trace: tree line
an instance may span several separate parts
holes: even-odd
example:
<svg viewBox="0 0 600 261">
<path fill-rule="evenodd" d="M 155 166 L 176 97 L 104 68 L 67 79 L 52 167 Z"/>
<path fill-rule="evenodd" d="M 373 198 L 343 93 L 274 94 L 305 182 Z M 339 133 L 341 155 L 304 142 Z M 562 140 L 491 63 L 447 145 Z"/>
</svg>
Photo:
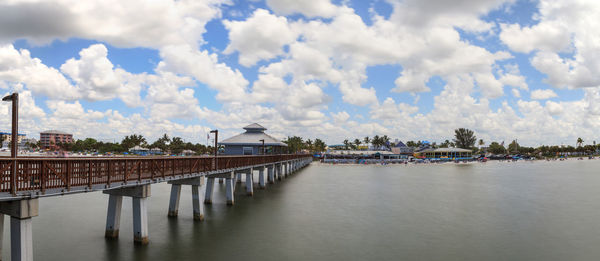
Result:
<svg viewBox="0 0 600 261">
<path fill-rule="evenodd" d="M 186 142 L 180 137 L 174 137 L 170 138 L 167 134 L 163 134 L 160 138 L 151 143 L 147 142 L 146 138 L 141 135 L 133 134 L 124 137 L 120 142 L 105 142 L 99 141 L 93 138 L 79 139 L 72 143 L 61 143 L 55 144 L 65 151 L 83 152 L 95 152 L 102 153 L 111 152 L 120 153 L 127 152 L 131 148 L 138 146 L 149 149 L 154 148 L 159 148 L 164 153 L 179 154 L 186 150 L 190 150 L 195 152 L 195 154 L 204 154 L 213 152 L 213 147 L 197 143 Z"/>
<path fill-rule="evenodd" d="M 473 130 L 464 128 L 459 128 L 454 131 L 454 138 L 451 140 L 446 140 L 438 144 L 436 142 L 430 143 L 423 141 L 407 141 L 405 145 L 412 148 L 419 148 L 423 147 L 436 148 L 458 148 L 469 149 L 476 153 L 482 153 L 487 152 L 495 154 L 520 154 L 550 156 L 554 156 L 561 153 L 593 153 L 600 149 L 600 145 L 594 141 L 592 145 L 584 145 L 583 138 L 578 138 L 575 147 L 571 146 L 543 145 L 536 148 L 534 147 L 521 146 L 516 139 L 511 141 L 506 147 L 503 142 L 492 141 L 487 147 L 484 147 L 485 143 L 483 139 L 478 140 Z M 377 148 L 385 147 L 389 149 L 397 144 L 391 142 L 387 135 L 380 136 L 376 134 L 373 138 L 367 137 L 361 140 L 359 139 L 345 139 L 343 143 L 346 150 L 351 149 L 358 149 L 361 144 L 370 144 Z"/>
<path fill-rule="evenodd" d="M 301 137 L 297 136 L 291 136 L 293 137 L 288 137 L 284 140 L 282 142 L 288 145 L 287 149 L 289 153 L 297 153 L 307 149 L 311 153 L 318 152 L 322 152 L 326 150 L 327 145 L 321 139 L 317 138 L 313 140 L 309 139 L 305 140 Z"/>
</svg>

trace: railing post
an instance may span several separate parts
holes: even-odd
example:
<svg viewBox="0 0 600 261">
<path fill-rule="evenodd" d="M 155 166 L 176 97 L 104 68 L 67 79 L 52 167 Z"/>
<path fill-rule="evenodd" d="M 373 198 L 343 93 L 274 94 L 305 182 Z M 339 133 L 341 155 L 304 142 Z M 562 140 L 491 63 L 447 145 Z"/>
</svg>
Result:
<svg viewBox="0 0 600 261">
<path fill-rule="evenodd" d="M 68 160 L 66 162 L 66 185 L 67 191 L 70 191 L 71 185 L 71 181 L 72 161 Z"/>
<path fill-rule="evenodd" d="M 138 177 L 138 182 L 141 183 L 142 179 L 142 175 L 141 168 L 143 161 L 144 160 L 139 160 L 138 163 L 137 167 Z"/>
<path fill-rule="evenodd" d="M 111 183 L 111 176 L 113 175 L 112 168 L 112 163 L 111 165 L 112 161 L 110 160 L 108 160 L 107 165 L 107 186 L 110 187 Z"/>
<path fill-rule="evenodd" d="M 163 180 L 165 177 L 165 171 L 166 165 L 166 161 L 164 158 L 162 161 L 162 168 L 161 172 Z"/>
<path fill-rule="evenodd" d="M 91 190 L 92 184 L 92 162 L 90 159 L 88 162 L 89 166 L 88 167 L 88 186 Z"/>
<path fill-rule="evenodd" d="M 13 159 L 11 170 L 11 177 L 10 184 L 11 194 L 14 196 L 16 196 L 17 188 L 17 181 L 16 183 L 17 177 L 17 172 L 18 164 L 16 159 Z"/>
<path fill-rule="evenodd" d="M 46 186 L 45 182 L 46 180 L 45 174 L 46 174 L 47 165 L 46 161 L 41 161 L 43 162 L 41 165 L 42 169 L 40 171 L 40 180 L 39 178 L 40 184 L 40 189 L 42 194 L 46 193 L 45 192 Z"/>
</svg>

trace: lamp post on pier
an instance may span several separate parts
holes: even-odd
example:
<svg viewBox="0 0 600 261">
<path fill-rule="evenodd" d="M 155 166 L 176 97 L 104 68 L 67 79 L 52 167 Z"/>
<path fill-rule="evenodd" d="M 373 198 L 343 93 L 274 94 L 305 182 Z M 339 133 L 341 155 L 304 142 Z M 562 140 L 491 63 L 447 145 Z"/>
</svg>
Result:
<svg viewBox="0 0 600 261">
<path fill-rule="evenodd" d="M 218 158 L 217 160 L 218 152 L 218 130 L 211 130 L 210 133 L 215 133 L 214 148 L 215 166 L 215 170 L 219 169 L 218 168 Z"/>
<path fill-rule="evenodd" d="M 16 181 L 17 167 L 17 163 L 16 159 L 18 150 L 18 145 L 17 141 L 18 137 L 18 93 L 15 92 L 11 95 L 6 96 L 2 98 L 2 101 L 12 101 L 12 117 L 11 150 L 11 158 L 13 158 L 11 176 L 11 193 L 16 196 Z"/>
<path fill-rule="evenodd" d="M 265 155 L 265 148 L 264 143 L 265 145 L 265 140 L 264 139 L 260 139 L 262 140 L 258 140 L 262 142 L 262 155 Z"/>
</svg>

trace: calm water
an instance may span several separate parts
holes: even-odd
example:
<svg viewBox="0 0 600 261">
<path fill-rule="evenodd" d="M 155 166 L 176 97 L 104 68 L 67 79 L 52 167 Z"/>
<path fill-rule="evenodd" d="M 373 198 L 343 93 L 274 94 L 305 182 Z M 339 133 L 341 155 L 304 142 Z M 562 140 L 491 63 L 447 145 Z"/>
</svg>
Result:
<svg viewBox="0 0 600 261">
<path fill-rule="evenodd" d="M 600 160 L 572 161 L 565 162 L 533 162 L 507 163 L 493 162 L 465 165 L 444 164 L 440 165 L 347 166 L 314 164 L 264 191 L 256 190 L 254 198 L 244 197 L 243 186 L 238 186 L 235 207 L 225 206 L 224 185 L 216 183 L 214 205 L 205 207 L 206 221 L 197 223 L 192 220 L 190 187 L 183 187 L 179 219 L 166 218 L 170 186 L 163 184 L 153 185 L 149 209 L 150 246 L 133 246 L 132 233 L 131 200 L 124 199 L 120 239 L 111 241 L 103 238 L 108 196 L 99 192 L 40 199 L 40 217 L 33 218 L 35 260 L 235 260 L 391 260 L 600 260 Z M 8 240 L 4 240 L 4 258 L 8 260 Z M 5 228 L 5 239 L 9 235 Z"/>
</svg>

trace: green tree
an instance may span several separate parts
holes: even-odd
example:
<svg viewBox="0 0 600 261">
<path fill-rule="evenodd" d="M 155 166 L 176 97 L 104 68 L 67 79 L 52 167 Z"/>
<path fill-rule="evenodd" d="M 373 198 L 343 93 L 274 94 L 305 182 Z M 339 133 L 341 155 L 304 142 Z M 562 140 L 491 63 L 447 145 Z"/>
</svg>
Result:
<svg viewBox="0 0 600 261">
<path fill-rule="evenodd" d="M 350 143 L 348 139 L 346 139 L 343 141 L 344 147 L 345 145 L 345 150 L 348 150 L 350 145 Z"/>
<path fill-rule="evenodd" d="M 577 143 L 576 143 L 578 147 L 582 147 L 584 141 L 583 140 L 580 136 L 577 140 Z"/>
<path fill-rule="evenodd" d="M 371 143 L 376 150 L 382 145 L 381 139 L 379 135 L 376 135 L 372 138 Z"/>
<path fill-rule="evenodd" d="M 158 139 L 150 145 L 150 148 L 158 148 L 162 150 L 166 154 L 169 149 L 169 145 L 171 141 L 171 140 L 167 134 L 165 132 L 162 137 Z"/>
<path fill-rule="evenodd" d="M 390 139 L 387 135 L 383 135 L 385 136 L 382 136 L 381 141 L 381 145 L 383 146 L 387 146 L 385 147 L 390 148 Z"/>
<path fill-rule="evenodd" d="M 313 149 L 314 151 L 313 145 L 313 141 L 311 139 L 307 139 L 305 143 L 306 147 L 309 151 L 310 152 L 312 153 Z"/>
<path fill-rule="evenodd" d="M 455 137 L 454 142 L 457 147 L 465 149 L 469 149 L 473 148 L 477 139 L 476 138 L 473 131 L 465 128 L 460 128 L 455 130 Z"/>
<path fill-rule="evenodd" d="M 409 147 L 415 148 L 418 147 L 417 143 L 413 141 L 407 141 L 405 145 Z"/>
<path fill-rule="evenodd" d="M 287 144 L 289 153 L 296 153 L 302 150 L 304 146 L 303 147 L 304 143 L 302 138 L 297 136 L 292 136 L 294 137 L 288 137 L 287 140 L 282 141 Z"/>
<path fill-rule="evenodd" d="M 146 140 L 142 135 L 133 134 L 131 135 L 123 137 L 125 138 L 121 141 L 121 145 L 124 149 L 128 150 L 127 149 L 137 146 L 146 145 Z"/>
<path fill-rule="evenodd" d="M 508 152 L 511 153 L 519 153 L 520 151 L 520 147 L 517 141 L 518 140 L 514 140 L 509 144 L 508 148 Z"/>
<path fill-rule="evenodd" d="M 325 151 L 326 147 L 326 144 L 321 140 L 317 138 L 314 142 L 314 147 L 315 151 L 321 152 Z"/>
<path fill-rule="evenodd" d="M 358 149 L 359 145 L 360 147 L 361 141 L 359 139 L 355 139 L 354 142 L 355 148 Z"/>
<path fill-rule="evenodd" d="M 184 141 L 179 137 L 173 137 L 169 145 L 169 149 L 172 153 L 176 154 L 180 154 L 185 148 L 184 145 Z"/>
<path fill-rule="evenodd" d="M 369 137 L 367 135 L 365 138 L 364 136 L 363 143 L 368 146 L 371 141 Z"/>
<path fill-rule="evenodd" d="M 505 147 L 497 142 L 493 142 L 489 144 L 488 148 L 488 152 L 495 154 L 502 154 L 506 152 L 506 151 Z"/>
</svg>

